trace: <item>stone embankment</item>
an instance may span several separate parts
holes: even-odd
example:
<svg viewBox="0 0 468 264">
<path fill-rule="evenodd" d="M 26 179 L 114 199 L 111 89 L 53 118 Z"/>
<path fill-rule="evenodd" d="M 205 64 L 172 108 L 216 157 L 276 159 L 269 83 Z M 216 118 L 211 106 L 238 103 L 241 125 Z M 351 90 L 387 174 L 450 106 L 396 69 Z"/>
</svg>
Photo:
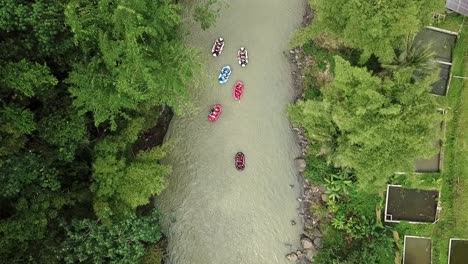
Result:
<svg viewBox="0 0 468 264">
<path fill-rule="evenodd" d="M 311 184 L 309 180 L 305 179 L 304 175 L 306 168 L 306 163 L 305 159 L 309 142 L 305 134 L 304 128 L 293 128 L 297 135 L 297 141 L 301 149 L 302 156 L 295 159 L 295 163 L 298 173 L 299 181 L 302 185 L 302 189 L 301 196 L 297 198 L 300 205 L 299 208 L 299 214 L 304 231 L 300 238 L 301 248 L 293 251 L 286 255 L 286 258 L 293 262 L 302 263 L 313 263 L 313 258 L 322 247 L 322 232 L 320 226 L 322 220 L 321 216 L 313 213 L 313 208 L 323 207 L 326 201 L 326 196 L 322 187 Z M 290 224 L 297 224 L 293 219 Z"/>
<path fill-rule="evenodd" d="M 297 198 L 300 205 L 299 207 L 301 220 L 301 224 L 303 224 L 304 232 L 300 238 L 300 248 L 287 254 L 286 258 L 293 262 L 302 264 L 313 263 L 313 259 L 322 247 L 322 230 L 320 226 L 324 216 L 314 211 L 314 208 L 324 208 L 327 198 L 324 188 L 313 184 L 309 180 L 304 177 L 305 170 L 307 165 L 305 159 L 308 154 L 309 141 L 303 128 L 292 128 L 296 133 L 297 142 L 301 149 L 301 156 L 295 159 L 295 163 L 298 173 L 299 181 L 302 185 L 302 189 L 301 196 Z M 309 64 L 307 56 L 305 56 L 303 49 L 299 47 L 289 51 L 290 60 L 294 65 L 292 73 L 296 97 L 296 101 L 304 98 L 304 79 L 305 77 L 304 68 Z M 303 26 L 309 25 L 313 18 L 313 11 L 307 6 L 303 19 Z M 290 224 L 297 224 L 293 219 Z"/>
</svg>

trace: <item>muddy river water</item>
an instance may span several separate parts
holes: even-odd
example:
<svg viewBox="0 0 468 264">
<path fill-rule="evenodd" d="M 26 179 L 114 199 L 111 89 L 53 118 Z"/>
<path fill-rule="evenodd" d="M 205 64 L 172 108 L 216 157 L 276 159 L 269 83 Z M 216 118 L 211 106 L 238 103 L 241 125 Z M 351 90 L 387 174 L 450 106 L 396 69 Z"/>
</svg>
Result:
<svg viewBox="0 0 468 264">
<path fill-rule="evenodd" d="M 173 174 L 169 177 L 167 190 L 157 199 L 164 215 L 163 228 L 169 239 L 169 258 L 171 264 L 261 264 L 288 263 L 285 254 L 298 247 L 301 229 L 298 207 L 299 188 L 293 160 L 300 154 L 286 114 L 287 105 L 293 100 L 294 93 L 291 76 L 291 66 L 287 59 L 289 35 L 300 25 L 305 2 L 301 0 L 234 0 L 223 3 L 217 25 L 203 32 L 198 25 L 187 25 L 191 33 L 189 43 L 202 51 L 202 59 L 206 61 L 204 81 L 195 85 L 197 95 L 193 97 L 194 110 L 184 117 L 174 117 L 165 140 L 176 142 L 174 149 L 167 159 L 173 167 Z M 216 58 L 211 56 L 211 45 L 217 36 L 223 36 L 226 43 L 223 54 Z M 230 81 L 222 86 L 216 81 L 219 71 L 223 65 L 230 65 L 233 69 Z M 210 108 L 215 102 L 223 105 L 223 113 L 216 123 L 208 122 L 207 115 Z M 235 80 L 243 80 L 245 84 L 244 96 L 239 104 L 232 97 L 232 89 Z M 249 65 L 243 69 L 237 64 L 236 53 L 241 45 L 249 50 Z M 246 169 L 239 173 L 234 167 L 234 156 L 239 150 L 246 154 Z M 290 224 L 294 218 L 298 225 Z"/>
</svg>

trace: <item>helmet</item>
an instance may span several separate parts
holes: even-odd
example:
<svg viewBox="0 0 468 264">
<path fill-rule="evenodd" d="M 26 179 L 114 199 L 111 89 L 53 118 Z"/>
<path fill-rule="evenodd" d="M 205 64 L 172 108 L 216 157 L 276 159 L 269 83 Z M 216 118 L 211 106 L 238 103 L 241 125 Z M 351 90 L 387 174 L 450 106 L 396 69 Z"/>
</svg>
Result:
<svg viewBox="0 0 468 264">
<path fill-rule="evenodd" d="M 240 50 L 243 51 L 246 49 L 243 47 L 241 47 Z"/>
<path fill-rule="evenodd" d="M 219 38 L 218 39 L 219 42 L 223 42 L 225 40 L 221 37 Z"/>
</svg>

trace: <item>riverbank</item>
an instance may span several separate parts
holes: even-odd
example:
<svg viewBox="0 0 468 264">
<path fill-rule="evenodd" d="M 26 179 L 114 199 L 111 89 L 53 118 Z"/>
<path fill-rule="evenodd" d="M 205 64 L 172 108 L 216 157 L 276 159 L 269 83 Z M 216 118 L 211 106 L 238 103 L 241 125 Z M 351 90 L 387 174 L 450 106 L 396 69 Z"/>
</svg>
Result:
<svg viewBox="0 0 468 264">
<path fill-rule="evenodd" d="M 306 160 L 309 154 L 309 142 L 303 128 L 294 128 L 296 141 L 300 148 L 301 157 L 296 158 L 295 162 L 298 173 L 298 181 L 301 187 L 301 195 L 296 199 L 299 203 L 301 221 L 303 232 L 300 237 L 300 248 L 287 254 L 287 259 L 301 263 L 313 263 L 313 259 L 322 247 L 322 230 L 320 225 L 322 221 L 323 216 L 314 212 L 314 208 L 324 208 L 326 201 L 325 189 L 321 186 L 314 184 L 305 177 L 307 163 Z M 295 101 L 305 99 L 307 86 L 306 81 L 307 75 L 306 70 L 314 64 L 313 59 L 305 54 L 303 47 L 297 47 L 289 51 L 289 59 L 293 69 L 291 73 L 295 94 Z M 307 26 L 313 21 L 313 11 L 307 3 L 302 18 L 302 28 Z M 293 221 L 292 224 L 297 224 Z"/>
</svg>

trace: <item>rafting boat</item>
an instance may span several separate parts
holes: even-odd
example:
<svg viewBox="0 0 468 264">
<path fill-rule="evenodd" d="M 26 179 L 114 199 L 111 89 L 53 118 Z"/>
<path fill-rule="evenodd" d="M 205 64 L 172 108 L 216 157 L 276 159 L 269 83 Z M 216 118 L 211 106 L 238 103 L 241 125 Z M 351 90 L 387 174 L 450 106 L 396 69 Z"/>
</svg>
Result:
<svg viewBox="0 0 468 264">
<path fill-rule="evenodd" d="M 212 107 L 208 116 L 208 120 L 211 122 L 213 122 L 217 121 L 222 112 L 222 108 L 221 104 L 217 104 Z"/>
<path fill-rule="evenodd" d="M 233 95 L 234 99 L 239 101 L 241 98 L 243 94 L 244 90 L 244 83 L 241 81 L 237 81 L 234 85 L 233 91 Z"/>
<path fill-rule="evenodd" d="M 237 170 L 241 171 L 245 169 L 245 156 L 242 152 L 238 152 L 235 156 L 235 166 Z"/>
<path fill-rule="evenodd" d="M 227 82 L 228 81 L 232 71 L 230 66 L 224 66 L 221 70 L 219 75 L 218 78 L 219 83 L 223 84 Z"/>
<path fill-rule="evenodd" d="M 243 47 L 241 47 L 237 54 L 238 62 L 241 67 L 245 67 L 248 63 L 248 50 Z"/>
<path fill-rule="evenodd" d="M 224 47 L 224 39 L 220 37 L 221 38 L 216 39 L 212 47 L 212 55 L 215 57 L 220 56 L 222 52 Z"/>
</svg>

